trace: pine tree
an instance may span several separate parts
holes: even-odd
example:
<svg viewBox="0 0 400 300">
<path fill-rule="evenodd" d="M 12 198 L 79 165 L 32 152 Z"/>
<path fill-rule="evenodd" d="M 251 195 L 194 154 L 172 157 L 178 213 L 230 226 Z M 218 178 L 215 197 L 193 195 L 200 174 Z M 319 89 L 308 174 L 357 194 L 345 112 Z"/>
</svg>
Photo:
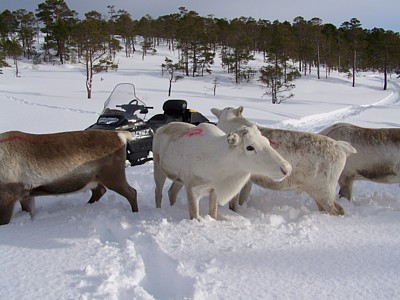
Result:
<svg viewBox="0 0 400 300">
<path fill-rule="evenodd" d="M 0 15 L 0 38 L 6 39 L 11 38 L 16 31 L 16 29 L 18 26 L 18 22 L 13 13 L 8 10 L 4 10 Z"/>
<path fill-rule="evenodd" d="M 106 71 L 110 68 L 115 69 L 118 67 L 113 61 L 109 54 L 108 46 L 111 38 L 107 30 L 107 23 L 101 16 L 101 14 L 95 11 L 92 11 L 85 14 L 86 19 L 81 21 L 74 26 L 74 30 L 73 39 L 77 46 L 81 57 L 83 57 L 83 62 L 85 66 L 86 74 L 86 86 L 88 99 L 91 99 L 92 94 L 93 76 L 98 73 Z"/>
<path fill-rule="evenodd" d="M 4 50 L 5 54 L 13 59 L 16 70 L 15 75 L 17 77 L 19 76 L 18 59 L 23 53 L 23 50 L 17 40 L 13 39 L 7 39 L 3 45 Z"/>
<path fill-rule="evenodd" d="M 265 66 L 260 69 L 260 81 L 265 84 L 267 89 L 264 94 L 271 95 L 271 99 L 273 104 L 278 104 L 289 98 L 293 97 L 295 95 L 290 91 L 296 86 L 290 82 L 299 77 L 300 77 L 300 73 L 294 68 L 288 68 L 291 70 L 289 72 L 285 72 L 283 67 L 279 64 L 277 59 L 273 60 L 270 65 Z"/>
<path fill-rule="evenodd" d="M 76 17 L 77 13 L 69 8 L 64 0 L 46 0 L 45 2 L 38 4 L 37 14 L 36 15 L 38 19 L 44 23 L 44 28 L 40 29 L 46 34 L 45 39 L 47 48 L 56 50 L 56 56 L 58 56 L 62 65 L 65 60 L 65 56 L 68 52 L 67 43 L 70 37 L 73 24 L 77 21 Z"/>
<path fill-rule="evenodd" d="M 171 93 L 172 86 L 172 82 L 175 82 L 184 77 L 180 75 L 175 74 L 179 71 L 183 71 L 185 69 L 184 68 L 181 63 L 173 63 L 173 60 L 166 57 L 165 59 L 165 63 L 161 65 L 163 72 L 166 71 L 169 73 L 169 80 L 168 97 L 170 97 Z"/>
<path fill-rule="evenodd" d="M 235 75 L 235 82 L 240 83 L 242 79 L 243 71 L 246 67 L 249 61 L 255 59 L 252 53 L 251 40 L 251 36 L 248 35 L 248 31 L 246 29 L 246 23 L 249 19 L 242 17 L 238 19 L 233 19 L 230 24 L 229 33 L 229 37 L 227 41 L 229 48 L 226 48 L 226 51 L 221 53 L 223 63 L 227 63 L 232 71 Z"/>
<path fill-rule="evenodd" d="M 129 57 L 131 53 L 134 53 L 136 49 L 134 44 L 135 40 L 135 23 L 128 12 L 124 10 L 119 10 L 113 17 L 113 25 L 114 33 L 118 35 L 122 38 L 125 47 L 125 53 L 126 57 Z"/>
<path fill-rule="evenodd" d="M 352 86 L 355 87 L 355 82 L 357 67 L 357 59 L 360 55 L 361 49 L 362 51 L 363 45 L 364 33 L 361 27 L 361 24 L 359 20 L 353 17 L 349 22 L 347 21 L 341 24 L 341 28 L 344 33 L 344 37 L 346 38 L 352 54 L 350 58 L 352 70 Z"/>
<path fill-rule="evenodd" d="M 28 12 L 24 9 L 19 9 L 13 13 L 19 25 L 17 30 L 18 32 L 18 37 L 22 44 L 22 48 L 24 53 L 24 57 L 28 59 L 32 58 L 33 50 L 33 45 L 35 42 L 35 37 L 38 33 L 39 29 L 37 25 L 37 20 L 32 12 Z"/>
</svg>

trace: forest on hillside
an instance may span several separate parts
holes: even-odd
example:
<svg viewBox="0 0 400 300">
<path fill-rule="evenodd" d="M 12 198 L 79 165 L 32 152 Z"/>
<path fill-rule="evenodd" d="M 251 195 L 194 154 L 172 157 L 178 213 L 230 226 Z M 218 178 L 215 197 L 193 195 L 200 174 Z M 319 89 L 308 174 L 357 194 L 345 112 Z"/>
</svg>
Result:
<svg viewBox="0 0 400 300">
<path fill-rule="evenodd" d="M 15 11 L 6 10 L 0 13 L 0 68 L 9 66 L 7 58 L 13 60 L 18 77 L 18 60 L 23 59 L 32 60 L 33 64 L 48 63 L 82 63 L 86 68 L 86 85 L 89 99 L 91 92 L 93 75 L 106 70 L 119 68 L 114 58 L 117 52 L 122 51 L 128 58 L 137 51 L 145 59 L 146 55 L 156 52 L 157 45 L 165 45 L 172 51 L 178 50 L 179 58 L 176 62 L 166 57 L 162 69 L 170 73 L 171 80 L 186 76 L 205 76 L 211 74 L 216 55 L 220 57 L 223 68 L 234 77 L 236 83 L 257 79 L 268 86 L 274 103 L 279 103 L 279 92 L 292 89 L 293 85 L 289 82 L 298 77 L 310 73 L 312 68 L 316 70 L 318 78 L 328 77 L 333 70 L 346 73 L 355 87 L 357 72 L 369 70 L 382 73 L 384 78 L 383 90 L 387 88 L 388 76 L 400 73 L 400 36 L 398 32 L 377 28 L 371 30 L 363 29 L 361 22 L 356 17 L 344 22 L 338 27 L 332 24 L 325 24 L 318 17 L 307 20 L 300 16 L 295 18 L 292 23 L 242 17 L 230 20 L 200 15 L 181 6 L 177 13 L 161 16 L 155 19 L 147 15 L 135 21 L 126 10 L 110 5 L 106 17 L 94 10 L 86 13 L 83 18 L 69 8 L 65 0 L 47 0 L 39 4 L 35 12 L 19 9 Z M 265 65 L 256 71 L 248 65 L 256 53 L 262 54 Z"/>
</svg>

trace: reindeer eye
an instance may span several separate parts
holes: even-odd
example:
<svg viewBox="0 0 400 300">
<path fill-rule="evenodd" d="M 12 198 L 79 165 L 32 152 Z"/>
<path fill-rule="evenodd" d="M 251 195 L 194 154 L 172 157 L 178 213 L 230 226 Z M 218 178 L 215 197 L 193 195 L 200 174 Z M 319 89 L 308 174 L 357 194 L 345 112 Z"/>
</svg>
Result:
<svg viewBox="0 0 400 300">
<path fill-rule="evenodd" d="M 252 146 L 247 146 L 246 149 L 248 151 L 253 151 L 256 149 Z"/>
</svg>

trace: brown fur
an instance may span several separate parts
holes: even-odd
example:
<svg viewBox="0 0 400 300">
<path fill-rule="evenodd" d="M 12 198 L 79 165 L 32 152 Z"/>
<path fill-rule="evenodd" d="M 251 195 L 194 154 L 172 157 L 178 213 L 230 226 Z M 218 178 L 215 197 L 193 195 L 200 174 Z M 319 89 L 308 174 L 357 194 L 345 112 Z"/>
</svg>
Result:
<svg viewBox="0 0 400 300">
<path fill-rule="evenodd" d="M 33 214 L 34 196 L 63 194 L 81 190 L 89 185 L 92 191 L 92 196 L 88 203 L 92 203 L 98 201 L 108 188 L 127 198 L 131 205 L 132 211 L 138 212 L 136 191 L 127 183 L 125 175 L 126 133 L 100 130 L 68 132 L 50 134 L 32 134 L 15 131 L 0 134 L 0 224 L 7 224 L 10 220 L 15 202 L 20 201 L 23 209 Z"/>
<path fill-rule="evenodd" d="M 355 180 L 367 180 L 382 183 L 400 183 L 400 129 L 394 128 L 379 128 L 375 129 L 359 127 L 351 124 L 343 123 L 338 123 L 323 130 L 320 134 L 328 136 L 336 140 L 342 140 L 350 142 L 357 150 L 357 153 L 349 157 L 339 179 L 340 190 L 339 195 L 351 201 L 352 195 L 352 185 Z"/>
</svg>

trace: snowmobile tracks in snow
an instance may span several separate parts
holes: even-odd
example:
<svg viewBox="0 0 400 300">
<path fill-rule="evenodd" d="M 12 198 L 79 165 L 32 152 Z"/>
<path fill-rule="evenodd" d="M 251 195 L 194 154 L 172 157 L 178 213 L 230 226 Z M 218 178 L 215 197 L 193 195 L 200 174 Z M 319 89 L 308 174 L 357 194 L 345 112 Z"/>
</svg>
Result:
<svg viewBox="0 0 400 300">
<path fill-rule="evenodd" d="M 391 94 L 385 98 L 377 102 L 371 104 L 359 105 L 353 105 L 340 109 L 324 113 L 306 116 L 297 120 L 293 119 L 284 120 L 277 123 L 274 127 L 279 128 L 291 130 L 299 130 L 315 132 L 319 132 L 323 129 L 334 124 L 342 121 L 347 120 L 351 117 L 357 116 L 370 109 L 378 107 L 382 105 L 395 104 L 400 102 L 400 85 L 392 80 L 390 83 Z"/>
</svg>

